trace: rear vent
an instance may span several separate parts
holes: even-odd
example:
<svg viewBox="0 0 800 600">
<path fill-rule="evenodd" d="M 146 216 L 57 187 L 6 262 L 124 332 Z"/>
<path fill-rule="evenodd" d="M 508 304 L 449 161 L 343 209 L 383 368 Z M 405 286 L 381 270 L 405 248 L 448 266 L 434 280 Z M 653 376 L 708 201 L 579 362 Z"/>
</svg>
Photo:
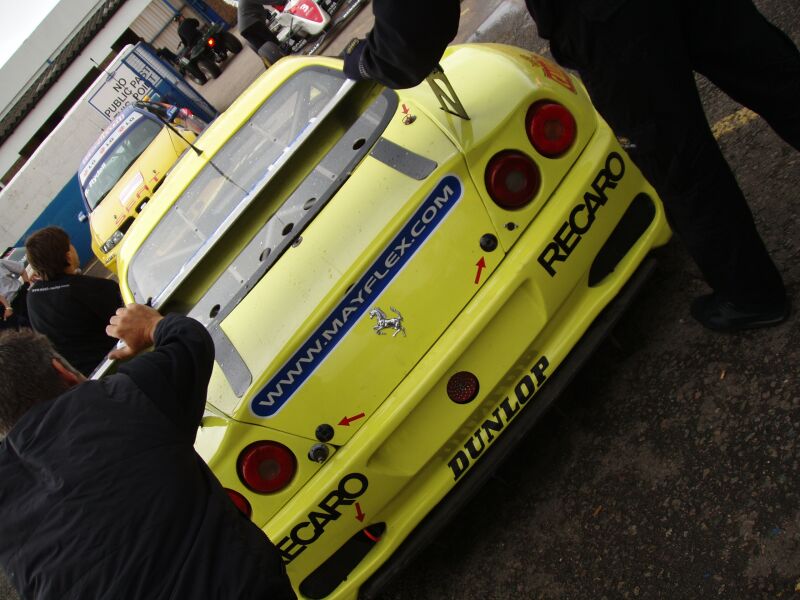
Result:
<svg viewBox="0 0 800 600">
<path fill-rule="evenodd" d="M 352 537 L 302 582 L 299 588 L 302 596 L 314 600 L 318 600 L 326 597 L 338 587 L 358 565 L 367 554 L 379 541 L 386 529 L 385 523 L 375 523 L 358 532 Z"/>
<path fill-rule="evenodd" d="M 594 287 L 603 281 L 609 274 L 613 272 L 617 265 L 648 228 L 655 216 L 656 212 L 653 200 L 646 193 L 640 193 L 634 199 L 596 257 L 590 269 L 588 283 L 590 287 Z"/>
</svg>

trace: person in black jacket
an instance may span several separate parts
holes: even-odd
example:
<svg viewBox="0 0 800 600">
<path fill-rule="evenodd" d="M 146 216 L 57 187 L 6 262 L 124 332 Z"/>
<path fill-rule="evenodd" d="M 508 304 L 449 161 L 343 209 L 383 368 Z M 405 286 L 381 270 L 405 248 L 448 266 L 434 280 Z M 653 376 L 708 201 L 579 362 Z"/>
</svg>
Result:
<svg viewBox="0 0 800 600">
<path fill-rule="evenodd" d="M 154 344 L 156 348 L 120 365 L 118 372 L 99 380 L 87 380 L 55 352 L 45 337 L 29 330 L 0 332 L 0 437 L 0 514 L 0 564 L 22 597 L 43 600 L 166 600 L 170 599 L 283 600 L 296 598 L 278 552 L 261 530 L 238 510 L 192 445 L 203 413 L 214 353 L 212 340 L 202 325 L 190 318 L 172 314 L 162 318 L 154 309 L 139 304 L 119 309 L 108 326 L 108 334 L 122 339 L 128 346 L 113 351 L 112 358 L 127 358 Z"/>
<path fill-rule="evenodd" d="M 41 279 L 32 284 L 27 295 L 28 319 L 33 329 L 46 335 L 59 353 L 84 375 L 88 376 L 114 346 L 115 340 L 107 335 L 105 329 L 110 318 L 123 303 L 118 285 L 114 281 L 80 274 L 80 261 L 67 233 L 62 228 L 50 226 L 31 234 L 26 241 L 26 253 L 30 264 Z"/>
<path fill-rule="evenodd" d="M 711 132 L 697 90 L 694 74 L 699 71 L 733 98 L 761 115 L 786 142 L 800 150 L 800 52 L 790 39 L 761 15 L 750 0 L 526 0 L 541 35 L 549 40 L 553 55 L 560 63 L 578 71 L 597 109 L 618 135 L 629 139 L 631 156 L 662 197 L 670 224 L 686 246 L 713 291 L 693 301 L 690 313 L 703 325 L 714 330 L 729 331 L 774 325 L 786 319 L 791 308 L 781 276 L 765 248 L 745 199 Z M 345 74 L 354 79 L 374 79 L 394 89 L 416 85 L 431 72 L 456 31 L 459 14 L 459 0 L 443 0 L 433 3 L 373 1 L 375 24 L 365 41 L 349 44 L 345 58 Z"/>
<path fill-rule="evenodd" d="M 200 24 L 198 20 L 194 18 L 187 18 L 183 15 L 179 13 L 172 20 L 178 23 L 177 31 L 180 39 L 186 48 L 192 48 L 198 40 L 202 38 L 202 34 L 200 31 Z"/>
</svg>

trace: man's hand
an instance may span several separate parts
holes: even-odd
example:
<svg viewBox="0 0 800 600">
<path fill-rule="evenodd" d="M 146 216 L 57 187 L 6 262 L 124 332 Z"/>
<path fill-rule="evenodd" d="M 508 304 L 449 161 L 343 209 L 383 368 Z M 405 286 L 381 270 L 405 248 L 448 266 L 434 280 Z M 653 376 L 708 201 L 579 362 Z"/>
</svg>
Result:
<svg viewBox="0 0 800 600">
<path fill-rule="evenodd" d="M 109 324 L 106 328 L 106 332 L 109 336 L 119 338 L 126 346 L 118 347 L 108 354 L 110 359 L 123 359 L 131 357 L 153 345 L 155 329 L 158 323 L 163 317 L 154 309 L 144 305 L 132 303 L 117 310 L 115 315 L 111 317 Z"/>
</svg>

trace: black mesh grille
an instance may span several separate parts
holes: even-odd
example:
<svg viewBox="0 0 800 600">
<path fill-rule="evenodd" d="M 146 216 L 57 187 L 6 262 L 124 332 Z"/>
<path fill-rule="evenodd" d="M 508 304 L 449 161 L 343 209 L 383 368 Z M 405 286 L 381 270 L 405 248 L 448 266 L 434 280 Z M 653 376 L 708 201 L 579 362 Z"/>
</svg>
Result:
<svg viewBox="0 0 800 600">
<path fill-rule="evenodd" d="M 590 287 L 594 287 L 604 280 L 606 276 L 613 272 L 619 262 L 647 229 L 654 218 L 656 213 L 653 200 L 646 193 L 640 193 L 634 199 L 611 234 L 606 242 L 597 255 L 590 269 L 588 283 Z"/>
<path fill-rule="evenodd" d="M 306 597 L 315 600 L 324 598 L 334 591 L 358 565 L 365 556 L 380 539 L 386 529 L 386 523 L 375 523 L 360 531 L 352 537 L 302 582 L 299 587 L 301 594 Z"/>
</svg>

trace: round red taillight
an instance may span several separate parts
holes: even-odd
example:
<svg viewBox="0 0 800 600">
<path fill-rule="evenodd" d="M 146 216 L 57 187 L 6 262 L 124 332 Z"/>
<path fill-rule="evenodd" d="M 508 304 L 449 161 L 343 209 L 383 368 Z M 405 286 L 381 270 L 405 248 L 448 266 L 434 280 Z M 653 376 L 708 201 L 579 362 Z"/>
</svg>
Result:
<svg viewBox="0 0 800 600">
<path fill-rule="evenodd" d="M 238 509 L 250 519 L 252 512 L 251 506 L 245 497 L 240 493 L 232 489 L 224 488 L 230 498 Z"/>
<path fill-rule="evenodd" d="M 216 43 L 214 38 L 209 38 L 207 42 L 208 46 L 213 48 L 215 46 L 215 42 Z"/>
<path fill-rule="evenodd" d="M 563 155 L 573 145 L 576 135 L 576 125 L 574 117 L 563 105 L 548 101 L 534 103 L 529 109 L 526 118 L 526 128 L 530 142 L 539 153 L 546 157 L 553 158 Z"/>
<path fill-rule="evenodd" d="M 540 176 L 538 168 L 531 158 L 518 151 L 504 151 L 495 155 L 488 163 L 485 174 L 485 182 L 488 193 L 494 202 L 504 209 L 512 210 L 521 208 L 532 201 L 539 189 L 540 183 Z"/>
<path fill-rule="evenodd" d="M 479 383 L 478 379 L 473 373 L 466 371 L 462 371 L 453 375 L 449 380 L 447 384 L 447 396 L 454 402 L 460 404 L 465 404 L 473 400 L 477 395 L 479 391 Z"/>
<path fill-rule="evenodd" d="M 243 450 L 238 459 L 238 466 L 240 478 L 249 489 L 259 493 L 274 493 L 286 487 L 296 472 L 297 462 L 293 453 L 285 446 L 276 442 L 264 441 L 252 444 Z"/>
</svg>

